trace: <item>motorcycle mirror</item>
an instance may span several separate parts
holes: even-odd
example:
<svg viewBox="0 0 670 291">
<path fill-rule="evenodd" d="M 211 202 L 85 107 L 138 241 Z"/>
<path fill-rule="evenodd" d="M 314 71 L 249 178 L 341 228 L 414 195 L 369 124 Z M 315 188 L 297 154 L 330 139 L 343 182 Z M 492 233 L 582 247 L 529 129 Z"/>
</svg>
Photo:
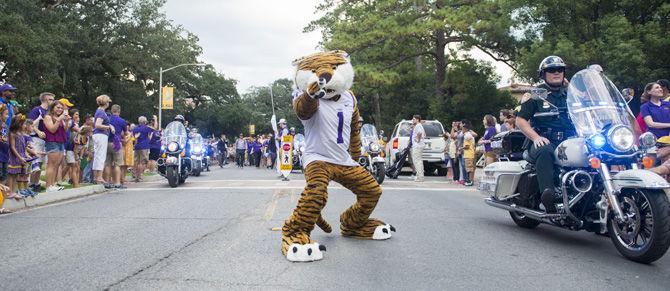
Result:
<svg viewBox="0 0 670 291">
<path fill-rule="evenodd" d="M 389 141 L 388 140 L 388 138 L 384 136 L 383 138 L 382 136 L 382 140 L 385 142 Z"/>
<path fill-rule="evenodd" d="M 632 88 L 625 88 L 621 90 L 621 93 L 623 97 L 626 101 L 628 103 L 633 100 L 634 94 L 634 89 Z"/>
</svg>

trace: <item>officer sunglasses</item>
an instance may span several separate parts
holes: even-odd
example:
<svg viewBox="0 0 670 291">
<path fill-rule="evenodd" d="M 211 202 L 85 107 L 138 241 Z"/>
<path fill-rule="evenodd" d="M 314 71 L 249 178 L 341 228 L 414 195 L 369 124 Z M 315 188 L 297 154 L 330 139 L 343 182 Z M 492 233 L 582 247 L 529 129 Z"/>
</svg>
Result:
<svg viewBox="0 0 670 291">
<path fill-rule="evenodd" d="M 545 70 L 545 72 L 552 73 L 563 73 L 565 72 L 565 68 L 553 67 L 555 68 L 549 68 Z"/>
</svg>

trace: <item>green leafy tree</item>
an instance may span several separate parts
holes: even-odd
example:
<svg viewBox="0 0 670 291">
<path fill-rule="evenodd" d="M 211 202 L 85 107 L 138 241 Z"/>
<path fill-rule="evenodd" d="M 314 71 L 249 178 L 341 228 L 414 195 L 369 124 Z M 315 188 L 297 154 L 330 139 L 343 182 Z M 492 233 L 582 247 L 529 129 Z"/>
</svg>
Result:
<svg viewBox="0 0 670 291">
<path fill-rule="evenodd" d="M 600 64 L 604 69 L 606 74 L 620 86 L 643 87 L 647 82 L 670 77 L 670 55 L 666 52 L 670 44 L 670 4 L 666 1 L 549 1 L 527 1 L 519 0 L 510 2 L 516 6 L 518 20 L 526 25 L 519 28 L 521 37 L 517 58 L 520 76 L 537 81 L 537 68 L 540 61 L 548 55 L 560 55 L 569 65 L 568 74 L 570 75 L 590 64 Z"/>
<path fill-rule="evenodd" d="M 361 101 L 364 116 L 368 116 L 379 128 L 390 129 L 400 117 L 407 118 L 416 113 L 432 115 L 427 104 L 450 98 L 446 85 L 448 68 L 468 57 L 457 52 L 478 48 L 488 53 L 497 60 L 510 62 L 515 52 L 515 39 L 509 34 L 509 29 L 514 24 L 508 9 L 512 7 L 501 1 L 450 1 L 446 0 L 420 1 L 365 0 L 353 1 L 339 1 L 325 0 L 316 10 L 325 12 L 324 16 L 310 23 L 305 31 L 321 30 L 323 34 L 322 46 L 327 49 L 343 49 L 350 53 L 357 74 L 354 91 Z"/>
</svg>

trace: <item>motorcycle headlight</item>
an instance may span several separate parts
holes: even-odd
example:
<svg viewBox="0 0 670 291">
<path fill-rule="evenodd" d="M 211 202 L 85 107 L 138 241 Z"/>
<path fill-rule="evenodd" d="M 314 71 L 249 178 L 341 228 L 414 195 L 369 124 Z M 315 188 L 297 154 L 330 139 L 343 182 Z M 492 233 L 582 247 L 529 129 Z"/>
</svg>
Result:
<svg viewBox="0 0 670 291">
<path fill-rule="evenodd" d="M 305 147 L 303 146 L 301 147 L 300 148 L 300 152 L 304 152 L 305 151 Z"/>
<path fill-rule="evenodd" d="M 376 152 L 375 153 L 380 151 L 380 147 L 379 144 L 375 143 L 371 143 L 369 146 L 369 150 L 372 152 Z"/>
<path fill-rule="evenodd" d="M 634 145 L 634 135 L 632 131 L 628 128 L 624 126 L 616 126 L 610 130 L 608 135 L 609 141 L 612 147 L 616 150 L 621 152 L 625 152 L 630 150 Z"/>
<path fill-rule="evenodd" d="M 655 135 L 654 134 L 650 132 L 646 132 L 639 137 L 640 146 L 645 149 L 650 148 L 656 145 L 657 140 Z"/>
<path fill-rule="evenodd" d="M 171 152 L 174 152 L 178 150 L 179 148 L 179 147 L 178 143 L 174 142 L 172 142 L 167 145 L 167 150 Z"/>
<path fill-rule="evenodd" d="M 194 146 L 193 148 L 193 152 L 196 153 L 200 153 L 202 151 L 202 147 L 200 146 Z"/>
</svg>

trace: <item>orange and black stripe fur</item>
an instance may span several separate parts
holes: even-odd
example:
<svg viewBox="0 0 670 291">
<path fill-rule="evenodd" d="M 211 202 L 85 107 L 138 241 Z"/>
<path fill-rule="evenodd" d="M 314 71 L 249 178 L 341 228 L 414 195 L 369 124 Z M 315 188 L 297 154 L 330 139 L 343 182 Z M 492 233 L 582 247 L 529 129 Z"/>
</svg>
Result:
<svg viewBox="0 0 670 291">
<path fill-rule="evenodd" d="M 282 252 L 285 256 L 289 246 L 294 243 L 301 244 L 312 244 L 310 234 L 316 225 L 329 234 L 333 228 L 320 215 L 327 202 L 327 186 L 331 180 L 338 182 L 357 196 L 357 201 L 349 208 L 342 213 L 340 217 L 342 235 L 366 239 L 371 239 L 377 226 L 386 225 L 382 221 L 369 218 L 381 195 L 381 188 L 374 178 L 361 166 L 350 167 L 332 164 L 321 161 L 316 161 L 309 164 L 305 170 L 306 186 L 293 212 L 286 221 L 282 229 Z M 319 102 L 333 102 L 338 100 L 340 96 L 329 99 L 314 99 L 308 96 L 319 90 L 317 84 L 312 84 L 309 89 L 296 99 L 293 105 L 298 117 L 304 120 L 311 118 L 317 111 Z M 349 152 L 353 159 L 357 160 L 361 154 L 361 142 L 360 135 L 361 125 L 358 121 L 360 114 L 357 106 L 355 106 L 351 122 L 351 131 Z M 309 62 L 313 67 L 299 67 L 315 71 L 327 70 L 332 67 L 330 63 L 319 61 Z"/>
</svg>

